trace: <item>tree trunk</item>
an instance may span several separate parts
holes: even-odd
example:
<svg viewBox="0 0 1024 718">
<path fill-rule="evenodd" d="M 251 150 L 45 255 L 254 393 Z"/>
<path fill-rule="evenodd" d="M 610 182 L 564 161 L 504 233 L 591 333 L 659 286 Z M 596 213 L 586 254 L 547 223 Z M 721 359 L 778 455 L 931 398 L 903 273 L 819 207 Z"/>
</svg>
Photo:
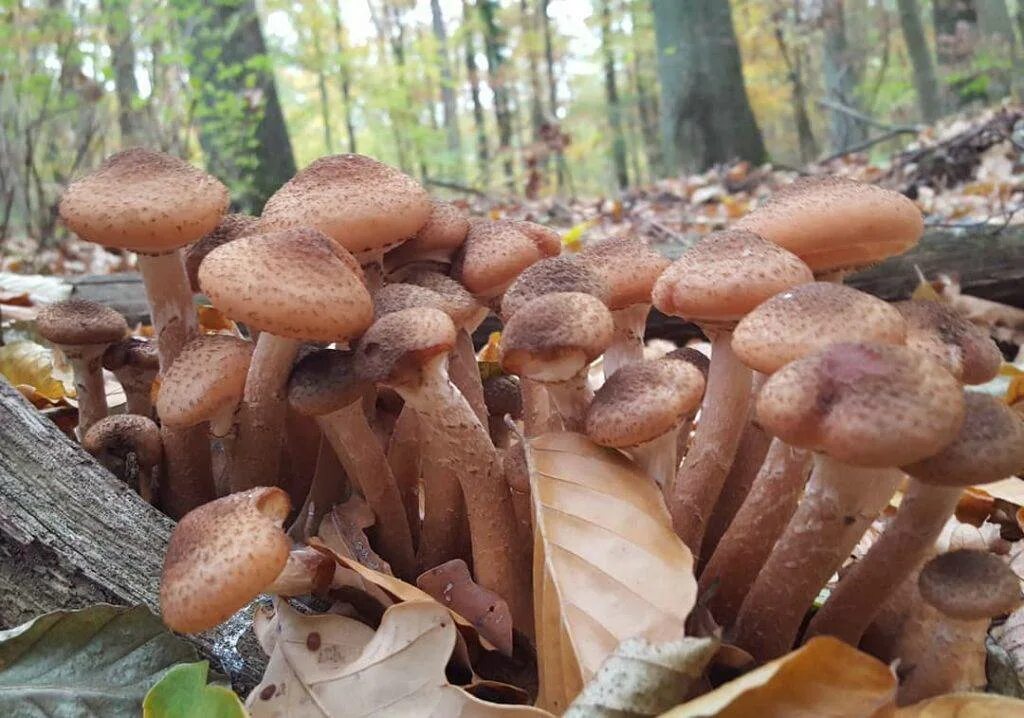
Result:
<svg viewBox="0 0 1024 718">
<path fill-rule="evenodd" d="M 145 112 L 137 104 L 140 100 L 135 73 L 135 64 L 136 54 L 131 31 L 133 27 L 128 0 L 101 0 L 100 6 L 107 23 L 107 37 L 114 74 L 115 90 L 118 102 L 118 119 L 122 147 L 146 145 L 149 141 Z"/>
<path fill-rule="evenodd" d="M 490 156 L 483 105 L 481 99 L 479 73 L 476 58 L 475 27 L 476 29 L 474 0 L 464 0 L 463 11 L 463 23 L 465 38 L 465 59 L 472 103 L 476 137 L 478 168 L 480 180 L 485 187 L 490 186 Z"/>
<path fill-rule="evenodd" d="M 830 103 L 857 111 L 859 104 L 856 97 L 858 76 L 857 67 L 847 42 L 844 0 L 825 0 L 823 8 L 824 38 L 823 68 L 826 96 Z M 863 123 L 848 113 L 834 107 L 829 109 L 829 148 L 836 154 L 866 139 L 866 129 Z"/>
<path fill-rule="evenodd" d="M 511 193 L 515 193 L 515 167 L 513 155 L 513 133 L 508 81 L 508 72 L 504 32 L 499 25 L 497 15 L 499 8 L 497 0 L 477 0 L 477 6 L 481 17 L 488 67 L 489 82 L 494 96 L 495 115 L 498 128 L 499 142 L 499 151 L 503 156 L 503 164 L 506 188 Z"/>
<path fill-rule="evenodd" d="M 973 0 L 932 0 L 934 30 L 936 38 L 938 62 L 942 65 L 951 65 L 970 58 L 970 43 L 955 42 L 957 37 L 969 37 L 976 32 L 978 19 Z"/>
<path fill-rule="evenodd" d="M 718 163 L 742 159 L 760 163 L 767 155 L 744 85 L 740 54 L 733 26 L 730 3 L 717 0 L 653 0 L 660 88 L 661 128 L 667 168 L 676 171 L 699 171 Z"/>
<path fill-rule="evenodd" d="M 540 0 L 540 16 L 544 45 L 545 66 L 548 89 L 549 109 L 551 120 L 557 124 L 560 120 L 558 113 L 559 108 L 557 83 L 555 67 L 555 56 L 552 26 L 548 10 L 550 0 Z M 560 146 L 555 150 L 556 160 L 557 186 L 559 191 L 571 184 L 571 180 L 563 148 Z"/>
<path fill-rule="evenodd" d="M 934 62 L 923 27 L 917 0 L 897 0 L 901 26 L 905 42 L 912 65 L 915 89 L 922 118 L 930 123 L 938 119 L 941 114 L 941 104 Z"/>
<path fill-rule="evenodd" d="M 777 13 L 774 19 L 774 33 L 777 46 L 784 63 L 791 86 L 791 102 L 797 134 L 801 162 L 809 163 L 819 154 L 819 147 L 813 131 L 807 107 L 807 99 L 803 73 L 803 49 L 799 45 L 793 50 L 787 42 L 783 13 Z M 801 21 L 800 12 L 800 0 L 793 0 L 794 14 L 792 21 L 799 28 Z"/>
<path fill-rule="evenodd" d="M 334 26 L 336 51 L 338 66 L 338 77 L 342 96 L 343 112 L 347 136 L 349 153 L 357 153 L 357 141 L 352 112 L 351 82 L 348 67 L 347 54 L 341 10 L 341 0 L 335 0 L 330 4 Z"/>
<path fill-rule="evenodd" d="M 531 9 L 528 0 L 521 0 L 520 6 L 523 41 L 526 47 L 526 53 L 530 91 L 530 121 L 533 142 L 539 141 L 544 120 L 544 112 L 542 102 L 543 93 L 541 85 L 538 54 L 537 49 L 537 16 Z"/>
<path fill-rule="evenodd" d="M 617 85 L 613 34 L 612 30 L 610 0 L 600 0 L 600 23 L 605 95 L 608 108 L 612 143 L 611 152 L 616 184 L 619 190 L 628 188 L 629 182 L 626 148 L 620 100 Z"/>
<path fill-rule="evenodd" d="M 457 106 L 453 75 L 449 54 L 446 28 L 439 0 L 431 0 L 432 26 L 434 37 L 437 44 L 437 51 L 440 68 L 442 104 L 447 150 L 450 156 L 446 166 L 449 174 L 456 179 L 462 179 L 462 156 L 461 139 L 458 124 Z"/>
<path fill-rule="evenodd" d="M 1021 97 L 1024 70 L 1022 66 L 1018 42 L 1006 0 L 975 0 L 979 33 L 982 39 L 989 47 L 989 51 L 998 57 L 1008 57 L 1011 71 L 1011 89 L 1017 97 Z"/>
<path fill-rule="evenodd" d="M 334 154 L 331 121 L 330 104 L 325 67 L 326 59 L 323 50 L 319 27 L 310 27 L 314 52 L 321 119 L 325 151 L 326 154 Z"/>
<path fill-rule="evenodd" d="M 657 94 L 652 88 L 652 83 L 647 68 L 654 65 L 655 58 L 648 52 L 654 32 L 649 13 L 639 8 L 641 0 L 634 0 L 631 4 L 633 70 L 637 110 L 649 175 L 653 178 L 661 177 L 664 172 L 661 141 L 659 136 Z"/>
</svg>

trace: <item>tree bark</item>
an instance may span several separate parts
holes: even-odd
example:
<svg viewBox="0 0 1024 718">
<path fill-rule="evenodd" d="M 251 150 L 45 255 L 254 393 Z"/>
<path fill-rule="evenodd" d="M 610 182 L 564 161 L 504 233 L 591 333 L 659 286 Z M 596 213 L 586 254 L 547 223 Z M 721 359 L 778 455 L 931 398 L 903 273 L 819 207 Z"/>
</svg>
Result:
<svg viewBox="0 0 1024 718">
<path fill-rule="evenodd" d="M 463 22 L 465 38 L 464 52 L 472 104 L 476 136 L 476 150 L 479 176 L 485 187 L 490 185 L 490 156 L 483 105 L 481 100 L 479 72 L 476 59 L 475 27 L 476 29 L 474 0 L 464 0 L 463 11 Z"/>
<path fill-rule="evenodd" d="M 326 58 L 324 52 L 319 30 L 317 27 L 311 27 L 311 37 L 316 65 L 315 71 L 317 82 L 325 154 L 333 154 L 333 147 L 332 126 L 330 108 L 330 100 L 328 92 L 325 66 Z"/>
<path fill-rule="evenodd" d="M 559 119 L 558 112 L 558 92 L 555 68 L 555 55 L 552 28 L 548 9 L 550 0 L 540 0 L 540 17 L 543 33 L 545 64 L 549 98 L 549 110 L 552 121 L 557 123 Z M 556 159 L 557 186 L 560 192 L 565 186 L 570 186 L 571 193 L 571 179 L 563 150 L 560 145 L 555 151 Z"/>
<path fill-rule="evenodd" d="M 505 34 L 498 21 L 497 15 L 499 8 L 497 0 L 476 0 L 482 22 L 483 34 L 488 65 L 489 82 L 494 96 L 494 106 L 499 138 L 499 151 L 503 156 L 503 165 L 506 189 L 511 193 L 515 193 L 515 167 L 513 155 L 513 138 L 512 117 L 510 103 L 508 70 L 506 54 Z"/>
<path fill-rule="evenodd" d="M 107 23 L 107 37 L 114 74 L 115 90 L 118 102 L 118 119 L 122 147 L 137 146 L 147 144 L 149 139 L 146 129 L 146 115 L 136 103 L 140 101 L 139 93 L 135 75 L 135 48 L 131 32 L 132 26 L 128 0 L 101 0 L 100 6 Z"/>
<path fill-rule="evenodd" d="M 941 114 L 941 103 L 934 62 L 923 27 L 917 0 L 897 0 L 901 26 L 905 42 L 912 65 L 915 89 L 922 118 L 927 122 L 934 122 Z"/>
<path fill-rule="evenodd" d="M 970 57 L 963 54 L 964 47 L 957 47 L 956 43 L 952 42 L 957 35 L 965 30 L 970 33 L 976 30 L 978 19 L 973 0 L 932 0 L 933 22 L 936 39 L 938 60 L 941 65 L 951 65 Z"/>
<path fill-rule="evenodd" d="M 651 24 L 650 14 L 639 10 L 640 0 L 634 0 L 631 5 L 633 70 L 637 110 L 649 175 L 653 178 L 660 178 L 664 172 L 662 148 L 659 134 L 657 93 L 652 89 L 652 79 L 646 69 L 654 65 L 656 59 L 649 53 L 650 41 L 653 37 L 654 30 Z"/>
<path fill-rule="evenodd" d="M 447 32 L 439 0 L 431 0 L 432 28 L 437 47 L 437 52 L 440 69 L 442 105 L 447 150 L 450 155 L 446 174 L 457 179 L 462 179 L 461 137 L 459 132 L 457 106 L 452 68 L 449 56 Z"/>
<path fill-rule="evenodd" d="M 352 112 L 353 103 L 351 95 L 351 80 L 348 68 L 347 54 L 341 10 L 341 0 L 335 0 L 330 4 L 334 27 L 336 52 L 337 56 L 339 85 L 341 90 L 343 106 L 343 112 L 347 136 L 349 153 L 357 153 L 357 141 Z"/>
<path fill-rule="evenodd" d="M 858 70 L 847 41 L 845 7 L 844 0 L 825 0 L 823 7 L 824 39 L 823 68 L 826 97 L 830 102 L 856 110 L 859 105 L 856 95 Z M 866 129 L 863 123 L 849 114 L 832 108 L 829 112 L 829 148 L 835 154 L 866 140 Z"/>
<path fill-rule="evenodd" d="M 617 86 L 616 65 L 612 27 L 610 0 L 600 0 L 600 23 L 605 95 L 609 114 L 609 123 L 612 139 L 611 154 L 616 184 L 619 189 L 625 189 L 629 184 L 629 176 L 627 163 L 626 144 L 623 128 L 621 105 Z"/>
<path fill-rule="evenodd" d="M 815 137 L 807 108 L 807 99 L 803 71 L 803 49 L 798 47 L 792 50 L 786 40 L 786 33 L 783 24 L 783 15 L 780 13 L 775 16 L 774 25 L 775 41 L 786 68 L 791 87 L 791 102 L 797 133 L 801 162 L 811 162 L 819 154 L 819 147 Z M 795 0 L 792 22 L 799 27 L 801 21 L 800 14 L 800 0 Z"/>
</svg>

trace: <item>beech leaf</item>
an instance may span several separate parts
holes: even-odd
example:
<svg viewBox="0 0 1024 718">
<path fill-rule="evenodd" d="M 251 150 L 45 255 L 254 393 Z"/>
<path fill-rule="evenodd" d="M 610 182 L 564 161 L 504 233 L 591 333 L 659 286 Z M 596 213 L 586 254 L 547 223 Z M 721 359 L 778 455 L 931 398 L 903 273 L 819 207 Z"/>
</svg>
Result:
<svg viewBox="0 0 1024 718">
<path fill-rule="evenodd" d="M 143 718 L 191 718 L 199 715 L 205 718 L 244 718 L 248 715 L 237 695 L 229 687 L 207 684 L 208 661 L 180 664 L 170 669 L 148 692 L 143 703 Z"/>
<path fill-rule="evenodd" d="M 462 559 L 454 559 L 423 573 L 417 579 L 417 586 L 426 592 L 441 604 L 473 623 L 480 635 L 488 640 L 501 652 L 510 657 L 513 653 L 512 617 L 507 602 L 498 595 L 474 582 L 467 565 Z"/>
<path fill-rule="evenodd" d="M 0 373 L 15 387 L 23 386 L 30 387 L 34 392 L 50 401 L 56 402 L 73 394 L 73 382 L 67 386 L 57 377 L 52 354 L 47 348 L 33 342 L 21 340 L 0 346 Z"/>
<path fill-rule="evenodd" d="M 1000 718 L 1021 718 L 1024 714 L 1024 701 L 999 695 L 980 693 L 955 693 L 932 698 L 898 710 L 895 714 L 896 718 L 990 718 L 996 716 Z"/>
</svg>

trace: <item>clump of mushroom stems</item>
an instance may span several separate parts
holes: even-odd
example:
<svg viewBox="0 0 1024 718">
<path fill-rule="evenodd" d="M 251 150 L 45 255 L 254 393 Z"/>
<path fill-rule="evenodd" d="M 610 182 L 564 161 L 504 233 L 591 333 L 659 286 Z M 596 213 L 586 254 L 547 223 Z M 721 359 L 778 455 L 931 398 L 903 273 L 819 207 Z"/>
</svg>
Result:
<svg viewBox="0 0 1024 718">
<path fill-rule="evenodd" d="M 619 367 L 642 360 L 644 353 L 644 337 L 647 317 L 650 310 L 650 304 L 642 303 L 611 311 L 614 327 L 614 332 L 612 341 L 605 353 L 603 359 L 603 366 L 604 376 L 608 379 Z"/>
</svg>

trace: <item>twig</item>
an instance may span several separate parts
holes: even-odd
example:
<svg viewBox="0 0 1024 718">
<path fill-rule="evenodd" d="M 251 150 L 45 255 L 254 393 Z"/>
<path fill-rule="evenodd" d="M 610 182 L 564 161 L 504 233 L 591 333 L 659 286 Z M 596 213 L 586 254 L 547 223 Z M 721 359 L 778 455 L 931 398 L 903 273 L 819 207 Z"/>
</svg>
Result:
<svg viewBox="0 0 1024 718">
<path fill-rule="evenodd" d="M 893 125 L 877 119 L 863 113 L 855 109 L 836 101 L 823 98 L 816 101 L 819 106 L 847 115 L 863 123 L 874 127 L 892 132 L 903 133 L 917 133 L 921 131 L 922 127 L 907 125 Z"/>
<path fill-rule="evenodd" d="M 428 185 L 439 187 L 480 197 L 486 199 L 490 198 L 484 191 L 471 187 L 453 182 L 426 177 L 422 180 Z"/>
<path fill-rule="evenodd" d="M 819 164 L 824 164 L 841 157 L 868 149 L 873 146 L 901 135 L 908 134 L 918 134 L 918 129 L 910 127 L 896 127 L 882 134 L 851 146 L 818 161 Z"/>
</svg>

